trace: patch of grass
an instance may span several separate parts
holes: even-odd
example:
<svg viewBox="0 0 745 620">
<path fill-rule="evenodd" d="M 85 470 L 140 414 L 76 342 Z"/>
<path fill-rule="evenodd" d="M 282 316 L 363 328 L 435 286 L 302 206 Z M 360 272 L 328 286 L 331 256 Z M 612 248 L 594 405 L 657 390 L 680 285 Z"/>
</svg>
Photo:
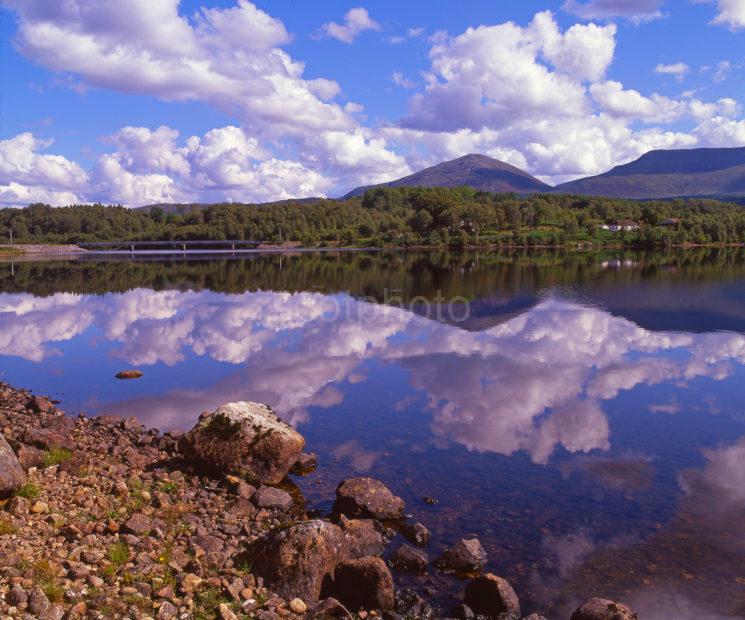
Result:
<svg viewBox="0 0 745 620">
<path fill-rule="evenodd" d="M 58 603 L 63 600 L 64 588 L 59 584 L 57 572 L 52 564 L 46 558 L 38 561 L 33 565 L 32 570 L 33 577 L 37 584 L 52 603 Z"/>
<path fill-rule="evenodd" d="M 107 557 L 110 562 L 118 568 L 125 564 L 130 560 L 131 556 L 129 548 L 126 543 L 119 541 L 110 546 L 107 552 Z"/>
<path fill-rule="evenodd" d="M 130 560 L 131 554 L 128 546 L 123 542 L 119 541 L 110 546 L 107 552 L 107 558 L 109 562 L 103 569 L 104 574 L 111 577 L 115 576 L 121 568 L 124 565 Z"/>
<path fill-rule="evenodd" d="M 226 598 L 219 588 L 205 588 L 196 593 L 194 601 L 195 603 L 193 619 L 198 620 L 213 620 L 217 615 L 217 608 L 221 603 L 226 602 Z"/>
<path fill-rule="evenodd" d="M 40 586 L 42 590 L 49 600 L 53 604 L 62 602 L 64 595 L 64 588 L 60 584 L 55 581 L 43 583 Z"/>
<path fill-rule="evenodd" d="M 71 450 L 64 448 L 52 448 L 45 451 L 43 457 L 43 465 L 45 468 L 61 464 L 70 460 L 73 454 Z"/>
<path fill-rule="evenodd" d="M 121 596 L 122 602 L 129 607 L 133 607 L 137 608 L 140 612 L 146 612 L 151 611 L 151 606 L 149 600 L 140 594 L 125 594 Z"/>
<path fill-rule="evenodd" d="M 38 499 L 41 493 L 40 487 L 34 483 L 28 482 L 19 488 L 15 493 L 16 497 L 21 497 L 29 500 L 33 500 Z"/>
<path fill-rule="evenodd" d="M 15 534 L 18 530 L 12 523 L 9 519 L 4 518 L 0 518 L 0 536 L 11 535 Z"/>
<path fill-rule="evenodd" d="M 167 482 L 163 482 L 158 485 L 160 491 L 169 495 L 173 495 L 177 493 L 179 489 L 178 483 L 171 481 Z"/>
<path fill-rule="evenodd" d="M 172 559 L 173 542 L 166 542 L 158 556 L 157 560 L 159 564 L 166 566 L 170 563 Z"/>
</svg>

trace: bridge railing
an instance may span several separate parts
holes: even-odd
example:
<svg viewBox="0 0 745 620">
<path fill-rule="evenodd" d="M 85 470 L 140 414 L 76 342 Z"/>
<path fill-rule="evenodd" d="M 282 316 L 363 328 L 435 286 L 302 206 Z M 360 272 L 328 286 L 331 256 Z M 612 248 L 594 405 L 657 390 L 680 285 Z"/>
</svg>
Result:
<svg viewBox="0 0 745 620">
<path fill-rule="evenodd" d="M 185 250 L 188 248 L 201 248 L 206 247 L 213 248 L 222 247 L 234 250 L 239 247 L 248 247 L 257 246 L 264 242 L 257 240 L 247 240 L 189 240 L 135 241 L 82 242 L 77 244 L 80 247 L 86 249 L 113 249 L 120 248 L 127 249 L 134 253 L 137 249 L 158 248 L 175 248 Z"/>
</svg>

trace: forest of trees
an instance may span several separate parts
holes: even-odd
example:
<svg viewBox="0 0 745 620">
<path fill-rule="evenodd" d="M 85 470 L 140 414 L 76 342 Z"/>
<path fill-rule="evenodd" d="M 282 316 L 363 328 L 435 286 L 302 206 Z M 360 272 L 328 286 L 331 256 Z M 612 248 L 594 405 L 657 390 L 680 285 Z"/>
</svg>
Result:
<svg viewBox="0 0 745 620">
<path fill-rule="evenodd" d="M 266 242 L 297 241 L 312 247 L 333 244 L 379 246 L 454 246 L 479 245 L 558 246 L 570 243 L 623 244 L 649 247 L 670 245 L 745 242 L 745 207 L 736 204 L 700 199 L 653 201 L 640 201 L 547 194 L 527 196 L 481 192 L 468 187 L 440 188 L 378 188 L 346 201 L 322 200 L 312 203 L 285 202 L 265 205 L 225 204 L 189 207 L 167 214 L 162 208 L 128 209 L 120 206 L 80 205 L 58 208 L 36 203 L 24 209 L 0 209 L 0 243 L 7 243 L 11 230 L 16 243 L 70 243 L 139 240 L 252 239 Z M 613 233 L 600 227 L 621 220 L 633 220 L 639 224 L 639 230 Z"/>
</svg>

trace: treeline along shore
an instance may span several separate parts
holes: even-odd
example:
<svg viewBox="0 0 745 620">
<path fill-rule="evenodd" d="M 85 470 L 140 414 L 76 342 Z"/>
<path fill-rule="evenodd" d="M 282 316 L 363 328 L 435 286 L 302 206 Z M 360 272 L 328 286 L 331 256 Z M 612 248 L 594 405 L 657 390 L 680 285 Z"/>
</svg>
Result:
<svg viewBox="0 0 745 620">
<path fill-rule="evenodd" d="M 17 244 L 74 244 L 88 242 L 182 240 L 255 240 L 269 243 L 296 242 L 308 247 L 335 245 L 360 246 L 506 246 L 539 247 L 577 244 L 658 247 L 716 244 L 742 244 L 745 240 L 745 208 L 734 203 L 702 199 L 639 201 L 554 194 L 517 195 L 484 192 L 467 187 L 432 187 L 376 188 L 346 200 L 290 201 L 260 205 L 244 204 L 186 205 L 130 209 L 119 206 L 79 205 L 57 208 L 37 203 L 22 209 L 0 209 L 0 238 L 10 239 L 11 232 Z"/>
<path fill-rule="evenodd" d="M 541 620 L 541 614 L 524 615 L 519 595 L 503 577 L 483 571 L 489 559 L 477 538 L 462 539 L 446 549 L 432 538 L 426 525 L 407 518 L 405 502 L 381 481 L 366 477 L 340 480 L 330 514 L 307 513 L 300 491 L 287 477 L 312 471 L 317 462 L 302 436 L 266 406 L 256 403 L 229 403 L 203 415 L 188 434 L 144 428 L 136 419 L 68 417 L 50 400 L 0 382 L 0 617 L 57 620 L 77 618 L 190 619 L 373 618 L 390 619 L 448 617 Z M 436 574 L 459 574 L 465 589 L 455 609 L 439 609 L 416 591 L 396 586 L 402 573 L 427 575 L 426 583 L 437 584 Z M 571 616 L 571 620 L 632 620 L 638 616 L 623 604 L 599 598 L 587 600 Z M 385 481 L 394 488 L 404 481 Z"/>
</svg>

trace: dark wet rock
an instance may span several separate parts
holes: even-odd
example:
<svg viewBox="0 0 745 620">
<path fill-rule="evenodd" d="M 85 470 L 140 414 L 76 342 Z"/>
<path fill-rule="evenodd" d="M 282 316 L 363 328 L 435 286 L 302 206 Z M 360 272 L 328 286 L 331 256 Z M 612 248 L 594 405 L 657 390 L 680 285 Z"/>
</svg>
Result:
<svg viewBox="0 0 745 620">
<path fill-rule="evenodd" d="M 545 616 L 535 613 L 533 613 L 523 618 L 523 620 L 548 620 Z"/>
<path fill-rule="evenodd" d="M 582 604 L 571 616 L 571 620 L 638 620 L 639 616 L 627 606 L 610 600 L 598 598 L 593 598 Z"/>
<path fill-rule="evenodd" d="M 429 496 L 423 496 L 422 501 L 426 504 L 431 505 L 435 505 L 439 503 L 439 502 L 440 501 L 433 497 Z"/>
<path fill-rule="evenodd" d="M 426 546 L 430 540 L 431 534 L 429 530 L 422 523 L 417 522 L 413 524 L 404 524 L 400 529 L 402 535 L 410 542 L 419 546 Z"/>
<path fill-rule="evenodd" d="M 135 379 L 140 378 L 144 375 L 142 371 L 133 369 L 128 369 L 130 370 L 125 370 L 121 371 L 115 375 L 115 378 L 120 379 Z"/>
<path fill-rule="evenodd" d="M 33 396 L 29 401 L 29 406 L 34 412 L 39 413 L 52 413 L 55 409 L 54 404 L 48 399 L 44 397 L 40 396 Z"/>
<path fill-rule="evenodd" d="M 406 589 L 396 593 L 395 598 L 395 611 L 405 618 L 429 619 L 434 617 L 435 613 L 431 605 L 412 589 Z"/>
<path fill-rule="evenodd" d="M 465 604 L 459 604 L 453 611 L 453 617 L 459 620 L 472 620 L 475 616 L 474 612 L 470 607 Z"/>
<path fill-rule="evenodd" d="M 426 554 L 407 544 L 403 544 L 396 550 L 391 558 L 391 564 L 397 568 L 417 572 L 424 572 L 428 564 L 428 559 Z"/>
<path fill-rule="evenodd" d="M 435 562 L 439 567 L 448 570 L 467 573 L 476 573 L 481 571 L 485 565 L 487 560 L 487 555 L 480 542 L 476 537 L 471 539 L 461 539 L 454 545 L 438 557 Z"/>
<path fill-rule="evenodd" d="M 330 581 L 338 564 L 348 556 L 348 545 L 342 529 L 328 521 L 312 520 L 273 530 L 253 543 L 249 549 L 246 558 L 250 563 L 254 574 L 263 578 L 266 585 L 280 595 L 290 598 L 298 597 L 307 603 L 318 602 L 324 583 Z"/>
<path fill-rule="evenodd" d="M 465 591 L 465 604 L 469 606 L 475 614 L 498 618 L 502 620 L 517 620 L 521 617 L 519 599 L 510 584 L 504 579 L 491 573 L 487 573 L 469 582 Z"/>
<path fill-rule="evenodd" d="M 382 483 L 375 479 L 367 477 L 360 477 L 346 480 L 340 483 L 336 490 L 336 500 L 334 506 L 334 512 L 345 515 L 351 518 L 373 518 L 387 520 L 399 519 L 403 518 L 405 505 L 403 500 L 395 495 Z"/>
<path fill-rule="evenodd" d="M 339 520 L 339 524 L 343 531 L 347 539 L 349 547 L 349 555 L 351 559 L 356 559 L 368 556 L 381 556 L 384 550 L 385 544 L 383 536 L 376 525 L 375 521 L 371 519 L 348 519 L 342 515 Z"/>
<path fill-rule="evenodd" d="M 286 476 L 302 451 L 304 438 L 281 419 L 266 405 L 248 402 L 224 404 L 214 412 L 201 418 L 190 432 L 182 436 L 179 442 L 179 448 L 186 457 L 201 460 L 207 467 L 266 484 L 277 484 Z"/>
<path fill-rule="evenodd" d="M 332 594 L 351 610 L 392 609 L 394 605 L 394 592 L 393 579 L 390 571 L 383 560 L 379 558 L 368 557 L 355 560 L 350 560 L 340 563 L 334 572 Z"/>
<path fill-rule="evenodd" d="M 308 613 L 308 617 L 317 620 L 335 619 L 352 620 L 353 616 L 337 599 L 330 597 L 318 602 Z"/>
<path fill-rule="evenodd" d="M 71 434 L 75 422 L 70 418 L 62 417 L 55 420 L 47 426 L 42 428 L 27 428 L 22 437 L 23 443 L 43 449 L 60 448 L 71 450 L 75 447 L 74 439 Z"/>
<path fill-rule="evenodd" d="M 266 486 L 261 486 L 253 496 L 253 500 L 258 508 L 287 510 L 292 507 L 293 503 L 291 495 L 285 491 L 274 487 Z"/>
<path fill-rule="evenodd" d="M 16 456 L 2 434 L 0 434 L 0 498 L 9 495 L 22 486 L 26 481 L 26 475 Z"/>
<path fill-rule="evenodd" d="M 315 453 L 302 453 L 292 467 L 292 473 L 298 475 L 304 475 L 310 473 L 316 469 L 317 465 L 317 457 Z"/>
</svg>

